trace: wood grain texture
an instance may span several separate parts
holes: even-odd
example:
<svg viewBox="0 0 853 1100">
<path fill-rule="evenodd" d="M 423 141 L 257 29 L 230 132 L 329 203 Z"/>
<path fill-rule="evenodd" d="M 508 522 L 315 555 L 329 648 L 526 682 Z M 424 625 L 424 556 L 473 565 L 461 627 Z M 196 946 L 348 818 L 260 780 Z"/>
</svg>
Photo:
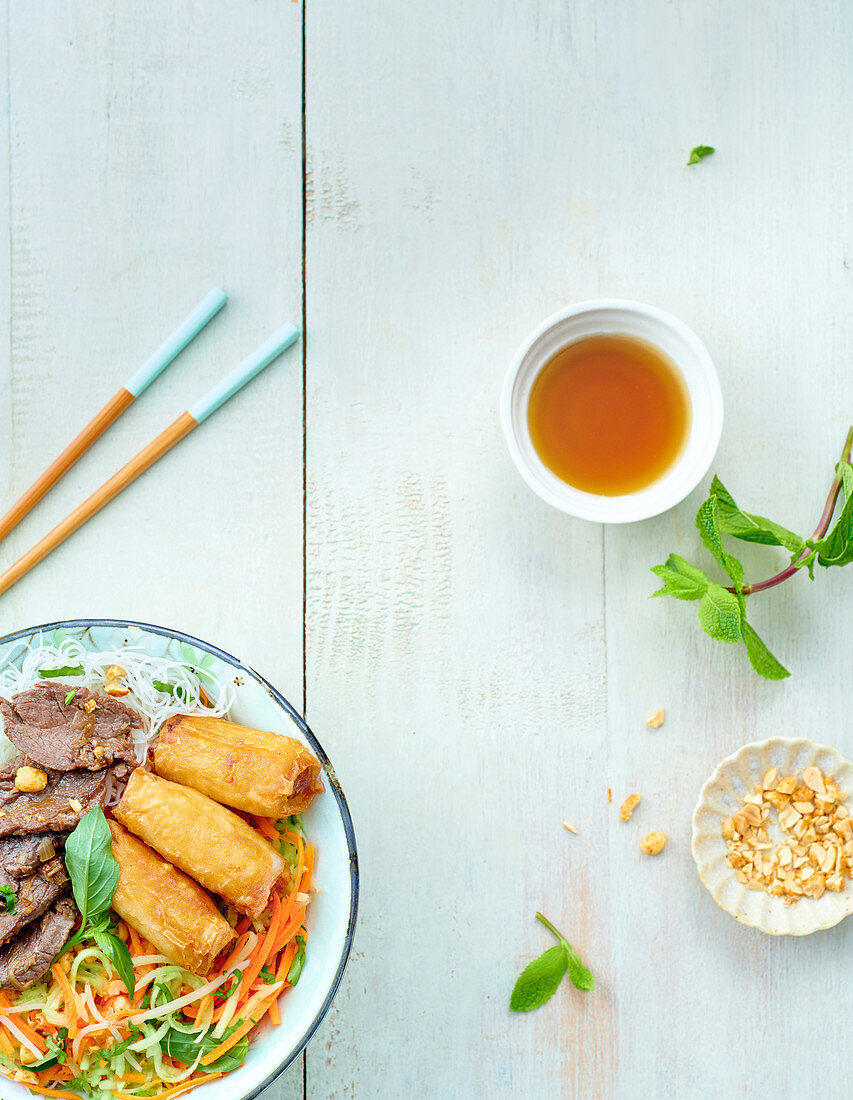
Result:
<svg viewBox="0 0 853 1100">
<path fill-rule="evenodd" d="M 313 0 L 307 4 L 308 252 L 308 718 L 318 731 L 337 730 L 336 761 L 356 815 L 363 875 L 362 917 L 348 980 L 307 1062 L 311 1097 L 776 1097 L 778 1068 L 796 1048 L 796 1013 L 819 973 L 835 1003 L 852 1005 L 843 960 L 853 927 L 798 942 L 770 940 L 734 924 L 700 887 L 689 852 L 690 817 L 698 788 L 720 758 L 746 740 L 789 729 L 825 737 L 850 754 L 843 652 L 853 601 L 850 578 L 836 572 L 756 598 L 754 621 L 796 673 L 785 685 L 756 682 L 742 655 L 702 638 L 690 606 L 649 602 L 650 567 L 672 549 L 696 556 L 692 518 L 702 493 L 661 519 L 607 532 L 554 514 L 529 495 L 506 458 L 496 415 L 499 381 L 515 347 L 538 320 L 566 302 L 602 295 L 634 297 L 674 310 L 704 337 L 720 370 L 729 416 L 716 468 L 750 506 L 807 530 L 814 525 L 850 415 L 849 127 L 851 15 L 845 4 L 617 2 L 397 5 L 381 0 L 348 6 Z M 539 906 L 564 929 L 596 972 L 599 988 L 588 997 L 566 988 L 542 1012 L 511 1019 L 506 1000 L 518 967 L 550 943 L 532 917 Z M 820 1062 L 842 1078 L 843 1012 L 815 1040 Z M 639 839 L 654 828 L 671 834 L 666 854 L 653 860 L 639 853 Z M 630 824 L 618 823 L 618 803 L 633 789 L 645 798 Z M 707 141 L 718 153 L 688 171 L 689 148 Z M 809 1092 L 806 1065 L 791 1068 L 790 1095 Z M 745 554 L 750 570 L 775 567 L 778 555 L 757 552 Z M 745 1005 L 761 1005 L 753 1032 L 744 1040 Z M 644 721 L 661 704 L 670 716 L 658 732 Z M 559 826 L 566 816 L 581 830 L 574 838 Z"/>
<path fill-rule="evenodd" d="M 501 377 L 516 346 L 541 318 L 565 303 L 601 295 L 635 297 L 675 311 L 704 338 L 721 374 L 728 416 L 716 468 L 742 503 L 804 531 L 814 526 L 851 414 L 850 106 L 853 9 L 841 0 L 696 0 L 362 3 L 196 0 L 165 6 L 120 0 L 65 7 L 43 0 L 9 0 L 8 151 L 0 149 L 0 209 L 11 212 L 0 255 L 12 357 L 0 363 L 0 508 L 2 512 L 213 281 L 229 290 L 230 304 L 169 371 L 3 544 L 5 565 L 76 504 L 276 324 L 301 312 L 301 19 L 306 18 L 307 221 L 306 550 L 307 717 L 334 761 L 354 814 L 362 867 L 362 915 L 351 965 L 329 1018 L 302 1061 L 265 1093 L 264 1100 L 557 1097 L 627 1100 L 811 1095 L 811 1061 L 791 1059 L 803 1040 L 799 1007 L 820 992 L 836 1009 L 808 1039 L 826 1080 L 844 1080 L 852 923 L 802 941 L 773 940 L 734 924 L 700 887 L 689 852 L 689 817 L 700 785 L 723 755 L 768 733 L 812 734 L 853 755 L 846 673 L 853 581 L 838 570 L 755 597 L 754 624 L 795 675 L 782 685 L 756 681 L 741 654 L 702 637 L 690 606 L 651 600 L 650 566 L 672 550 L 699 558 L 692 518 L 702 490 L 669 515 L 607 531 L 555 514 L 527 491 L 506 455 L 496 411 Z M 125 615 L 187 628 L 249 658 L 297 704 L 302 703 L 302 372 L 293 351 L 10 592 L 0 604 L 0 628 L 78 614 Z M 564 988 L 540 1013 L 509 1017 L 508 994 L 519 967 L 550 944 L 535 909 L 561 926 L 597 975 L 595 994 Z M 642 857 L 638 840 L 654 828 L 671 835 L 662 857 Z M 782 556 L 756 549 L 744 554 L 750 577 L 775 568 Z M 644 799 L 630 823 L 618 823 L 618 803 L 633 789 Z M 690 147 L 715 144 L 715 156 L 687 170 Z M 668 720 L 655 732 L 644 721 L 661 705 Z"/>
</svg>

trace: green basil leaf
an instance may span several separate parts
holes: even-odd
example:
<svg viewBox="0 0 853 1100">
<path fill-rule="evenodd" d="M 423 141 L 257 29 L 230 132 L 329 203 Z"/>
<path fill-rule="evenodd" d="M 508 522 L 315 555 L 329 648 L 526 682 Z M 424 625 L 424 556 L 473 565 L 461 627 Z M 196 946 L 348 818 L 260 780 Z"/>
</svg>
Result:
<svg viewBox="0 0 853 1100">
<path fill-rule="evenodd" d="M 719 522 L 721 531 L 741 540 L 766 545 L 780 545 L 796 556 L 805 548 L 805 539 L 780 525 L 764 517 L 747 513 L 741 510 L 720 480 L 715 475 L 710 490 L 717 497 Z"/>
<path fill-rule="evenodd" d="M 116 889 L 119 877 L 119 867 L 111 849 L 111 835 L 103 811 L 99 805 L 89 810 L 69 836 L 65 848 L 65 863 L 72 885 L 74 897 L 81 914 L 83 926 L 89 921 L 95 922 L 106 914 Z"/>
<path fill-rule="evenodd" d="M 77 665 L 75 666 L 64 666 L 53 669 L 43 669 L 39 671 L 39 676 L 44 679 L 56 678 L 70 676 L 80 676 L 84 675 L 85 670 L 83 665 Z"/>
<path fill-rule="evenodd" d="M 120 978 L 127 989 L 129 997 L 133 997 L 135 985 L 134 967 L 129 950 L 123 941 L 112 934 L 100 931 L 94 931 L 93 937 L 97 945 L 113 964 Z"/>
<path fill-rule="evenodd" d="M 736 643 L 742 639 L 742 608 L 737 596 L 718 584 L 710 583 L 699 604 L 698 617 L 703 629 L 710 637 L 729 643 Z"/>
<path fill-rule="evenodd" d="M 568 956 L 568 970 L 570 979 L 575 987 L 581 990 L 590 991 L 594 989 L 594 977 L 589 969 L 585 967 L 578 955 L 571 949 Z"/>
<path fill-rule="evenodd" d="M 777 680 L 787 678 L 791 674 L 774 656 L 750 624 L 744 619 L 742 625 L 743 637 L 750 662 L 757 673 L 766 679 Z"/>
<path fill-rule="evenodd" d="M 48 1035 L 46 1042 L 48 1049 L 41 1059 L 26 1064 L 26 1070 L 31 1071 L 37 1071 L 49 1068 L 57 1064 L 64 1064 L 67 1058 L 66 1041 L 68 1032 L 67 1028 L 60 1028 L 56 1038 Z"/>
<path fill-rule="evenodd" d="M 559 944 L 550 948 L 524 968 L 515 983 L 510 1000 L 510 1012 L 526 1012 L 536 1009 L 549 1000 L 558 987 L 569 965 L 568 953 L 563 945 Z"/>
<path fill-rule="evenodd" d="M 174 686 L 156 679 L 152 680 L 153 687 L 159 691 L 170 695 L 174 693 Z"/>
</svg>

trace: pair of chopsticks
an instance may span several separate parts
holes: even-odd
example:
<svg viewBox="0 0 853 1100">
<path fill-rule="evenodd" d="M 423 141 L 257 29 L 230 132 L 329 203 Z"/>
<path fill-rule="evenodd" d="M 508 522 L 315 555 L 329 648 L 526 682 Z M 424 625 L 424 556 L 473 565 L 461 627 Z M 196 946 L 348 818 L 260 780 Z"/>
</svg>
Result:
<svg viewBox="0 0 853 1100">
<path fill-rule="evenodd" d="M 6 591 L 212 414 L 298 339 L 300 331 L 288 322 L 277 330 L 184 412 L 179 417 L 15 563 L 0 575 L 0 596 Z M 151 385 L 227 302 L 227 294 L 218 287 L 211 290 L 12 507 L 0 521 L 0 540 L 4 538 L 51 488 L 140 395 Z"/>
</svg>

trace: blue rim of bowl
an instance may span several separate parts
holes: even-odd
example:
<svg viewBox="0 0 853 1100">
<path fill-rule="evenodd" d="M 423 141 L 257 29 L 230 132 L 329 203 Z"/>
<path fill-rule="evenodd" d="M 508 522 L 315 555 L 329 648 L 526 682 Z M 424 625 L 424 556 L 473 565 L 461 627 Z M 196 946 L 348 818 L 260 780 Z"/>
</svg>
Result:
<svg viewBox="0 0 853 1100">
<path fill-rule="evenodd" d="M 359 897 L 359 877 L 356 841 L 351 815 L 343 792 L 327 755 L 301 715 L 283 695 L 267 680 L 251 667 L 229 653 L 209 643 L 181 631 L 136 621 L 94 618 L 65 620 L 27 628 L 0 637 L 0 646 L 14 642 L 37 633 L 60 629 L 104 627 L 138 629 L 193 645 L 217 657 L 233 667 L 250 675 L 266 689 L 297 725 L 321 763 L 332 788 L 343 822 L 349 856 L 351 883 L 351 906 L 342 954 L 327 996 L 314 1019 L 283 1063 L 259 1085 L 253 1087 L 251 1092 L 244 1093 L 240 1100 L 254 1100 L 289 1068 L 314 1036 L 328 1011 L 341 982 L 352 947 L 357 917 Z"/>
</svg>

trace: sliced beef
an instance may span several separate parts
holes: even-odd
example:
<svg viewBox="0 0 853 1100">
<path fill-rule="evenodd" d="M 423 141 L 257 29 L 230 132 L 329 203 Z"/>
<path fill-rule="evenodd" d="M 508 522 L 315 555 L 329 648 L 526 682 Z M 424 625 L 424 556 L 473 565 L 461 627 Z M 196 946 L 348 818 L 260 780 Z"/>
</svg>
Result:
<svg viewBox="0 0 853 1100">
<path fill-rule="evenodd" d="M 31 875 L 37 871 L 45 860 L 40 859 L 39 853 L 45 840 L 49 840 L 52 844 L 55 852 L 60 852 L 64 845 L 65 837 L 58 833 L 46 833 L 41 835 L 11 836 L 0 839 L 0 871 L 13 879 L 19 879 Z"/>
<path fill-rule="evenodd" d="M 77 917 L 77 909 L 72 899 L 65 896 L 15 940 L 0 950 L 0 989 L 24 990 L 40 979 L 47 971 L 54 957 L 62 948 L 69 938 Z"/>
<path fill-rule="evenodd" d="M 68 878 L 61 860 L 56 858 L 44 865 L 43 871 L 19 881 L 11 880 L 3 884 L 15 891 L 14 912 L 7 910 L 5 901 L 0 901 L 0 943 L 4 943 L 16 936 L 24 927 L 42 914 L 66 888 Z"/>
<path fill-rule="evenodd" d="M 138 715 L 118 699 L 51 681 L 39 683 L 35 688 L 15 695 L 10 702 L 0 698 L 0 707 L 6 735 L 16 748 L 43 767 L 63 771 L 75 769 L 99 770 L 121 760 L 131 767 L 137 766 L 131 732 L 142 727 Z M 93 700 L 96 707 L 89 714 L 83 707 Z M 64 701 L 73 693 L 70 702 Z"/>
<path fill-rule="evenodd" d="M 27 757 L 20 756 L 0 766 L 0 837 L 15 835 L 71 831 L 89 809 L 96 805 L 104 805 L 107 795 L 107 778 L 116 770 L 125 768 L 123 764 L 114 769 L 95 771 L 78 770 L 65 772 L 43 769 L 48 777 L 44 790 L 32 793 L 19 791 L 15 784 L 15 777 L 19 768 L 34 765 Z"/>
</svg>

